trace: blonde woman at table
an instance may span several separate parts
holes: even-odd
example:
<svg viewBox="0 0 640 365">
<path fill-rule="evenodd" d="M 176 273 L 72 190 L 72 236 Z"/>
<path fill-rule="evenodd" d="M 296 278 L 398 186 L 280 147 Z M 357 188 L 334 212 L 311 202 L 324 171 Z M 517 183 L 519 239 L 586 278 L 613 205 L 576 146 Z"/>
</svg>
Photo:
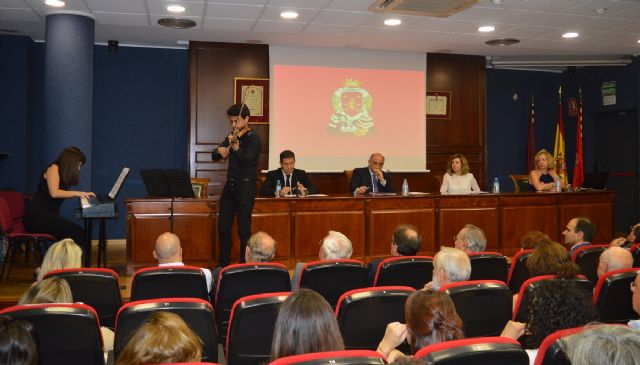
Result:
<svg viewBox="0 0 640 365">
<path fill-rule="evenodd" d="M 480 192 L 480 189 L 472 173 L 469 172 L 468 160 L 461 154 L 454 154 L 449 160 L 447 164 L 447 170 L 443 177 L 442 185 L 439 191 L 443 194 L 465 194 L 475 192 Z"/>
<path fill-rule="evenodd" d="M 564 185 L 555 171 L 555 162 L 553 157 L 546 149 L 542 149 L 535 155 L 535 163 L 536 169 L 531 171 L 529 174 L 529 190 L 534 192 L 537 191 L 556 191 L 556 183 L 559 179 L 561 183 L 561 187 L 564 187 Z"/>
</svg>

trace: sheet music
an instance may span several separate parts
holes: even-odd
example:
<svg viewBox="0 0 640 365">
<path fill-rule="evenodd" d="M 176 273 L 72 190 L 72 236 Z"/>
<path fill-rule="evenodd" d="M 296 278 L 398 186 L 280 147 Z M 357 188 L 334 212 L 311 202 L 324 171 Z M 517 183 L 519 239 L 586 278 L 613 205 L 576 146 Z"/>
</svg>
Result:
<svg viewBox="0 0 640 365">
<path fill-rule="evenodd" d="M 129 171 L 129 167 L 124 167 L 121 172 L 113 187 L 109 193 L 108 195 L 111 199 L 115 199 L 115 197 L 117 194 L 121 186 Z"/>
</svg>

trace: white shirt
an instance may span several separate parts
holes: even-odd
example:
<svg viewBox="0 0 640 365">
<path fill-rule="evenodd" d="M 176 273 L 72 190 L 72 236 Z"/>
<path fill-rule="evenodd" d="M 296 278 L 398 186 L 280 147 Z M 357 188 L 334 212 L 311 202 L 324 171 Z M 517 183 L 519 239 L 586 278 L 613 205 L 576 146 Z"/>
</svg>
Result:
<svg viewBox="0 0 640 365">
<path fill-rule="evenodd" d="M 443 177 L 443 181 L 440 190 L 441 193 L 458 194 L 464 194 L 474 192 L 480 192 L 480 189 L 472 173 L 468 173 L 461 175 L 452 174 L 445 173 Z"/>
<path fill-rule="evenodd" d="M 207 289 L 208 292 L 210 292 L 212 287 L 212 274 L 210 270 L 206 268 L 200 268 L 200 270 L 204 273 L 206 281 Z M 162 267 L 163 266 L 184 266 L 186 265 L 182 262 L 171 262 L 173 263 L 169 263 L 159 264 L 158 266 Z"/>
<path fill-rule="evenodd" d="M 525 349 L 529 357 L 529 363 L 530 365 L 534 365 L 535 361 L 537 357 L 538 351 L 540 349 Z"/>
</svg>

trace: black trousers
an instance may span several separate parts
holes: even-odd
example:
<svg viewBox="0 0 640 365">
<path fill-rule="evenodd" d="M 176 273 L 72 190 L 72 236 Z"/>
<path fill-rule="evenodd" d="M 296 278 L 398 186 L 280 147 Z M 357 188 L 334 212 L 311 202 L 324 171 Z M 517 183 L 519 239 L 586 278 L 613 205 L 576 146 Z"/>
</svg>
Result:
<svg viewBox="0 0 640 365">
<path fill-rule="evenodd" d="M 86 249 L 86 238 L 84 228 L 54 213 L 46 211 L 37 211 L 33 212 L 27 212 L 23 218 L 23 222 L 27 230 L 32 233 L 43 233 L 50 234 L 55 237 L 57 241 L 67 238 L 70 238 L 84 250 Z"/>
<path fill-rule="evenodd" d="M 251 179 L 235 179 L 229 178 L 226 183 L 223 189 L 220 200 L 220 213 L 218 223 L 218 227 L 220 248 L 219 265 L 226 266 L 230 264 L 231 260 L 231 251 L 232 243 L 231 230 L 233 219 L 237 216 L 238 235 L 240 240 L 240 263 L 245 261 L 244 255 L 246 246 L 251 234 L 251 226 L 252 212 L 256 195 L 256 181 Z"/>
</svg>

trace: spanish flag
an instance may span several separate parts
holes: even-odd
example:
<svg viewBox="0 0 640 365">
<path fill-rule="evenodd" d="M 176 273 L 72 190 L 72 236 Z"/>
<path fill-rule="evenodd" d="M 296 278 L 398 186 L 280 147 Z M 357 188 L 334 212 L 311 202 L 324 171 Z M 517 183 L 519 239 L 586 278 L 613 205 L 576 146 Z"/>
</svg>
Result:
<svg viewBox="0 0 640 365">
<path fill-rule="evenodd" d="M 566 161 L 564 129 L 563 115 L 562 102 L 561 87 L 559 87 L 558 96 L 559 94 L 558 114 L 556 126 L 556 130 L 554 150 L 555 168 L 558 175 L 563 183 L 566 184 L 568 183 L 568 178 L 567 174 Z"/>
</svg>

